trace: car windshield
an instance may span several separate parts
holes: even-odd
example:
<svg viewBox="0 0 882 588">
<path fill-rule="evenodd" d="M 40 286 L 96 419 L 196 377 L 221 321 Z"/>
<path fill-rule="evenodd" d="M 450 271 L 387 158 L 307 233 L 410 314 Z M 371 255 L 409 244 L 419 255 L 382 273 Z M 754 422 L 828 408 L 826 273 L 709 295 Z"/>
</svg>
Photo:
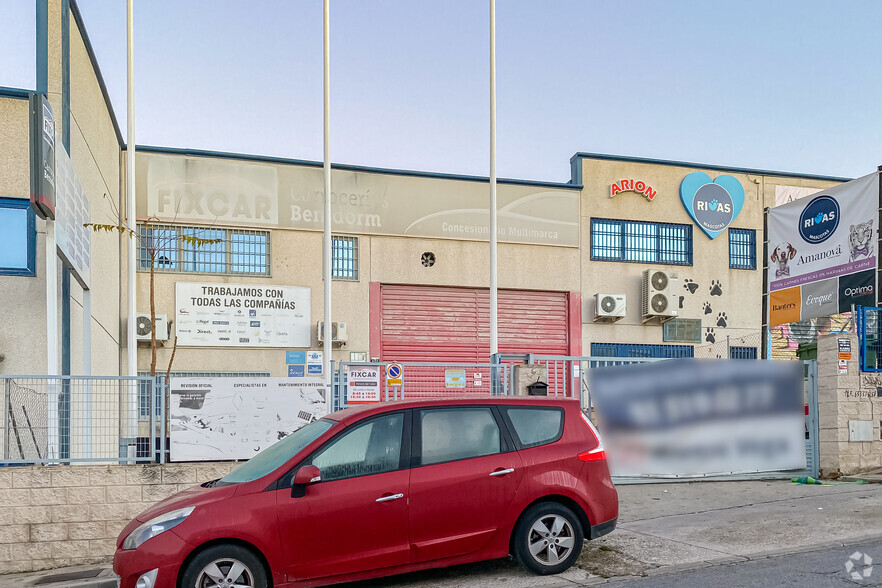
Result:
<svg viewBox="0 0 882 588">
<path fill-rule="evenodd" d="M 260 478 L 275 470 L 332 427 L 336 422 L 329 419 L 323 419 L 313 422 L 297 430 L 259 453 L 241 466 L 219 480 L 219 485 L 249 482 Z"/>
</svg>

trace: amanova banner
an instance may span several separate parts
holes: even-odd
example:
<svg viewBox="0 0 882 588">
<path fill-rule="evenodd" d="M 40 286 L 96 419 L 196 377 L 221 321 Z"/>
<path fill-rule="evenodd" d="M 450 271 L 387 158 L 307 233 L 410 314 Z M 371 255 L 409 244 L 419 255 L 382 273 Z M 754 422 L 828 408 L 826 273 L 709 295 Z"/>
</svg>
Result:
<svg viewBox="0 0 882 588">
<path fill-rule="evenodd" d="M 769 324 L 774 325 L 827 316 L 851 310 L 852 305 L 876 305 L 876 285 L 879 191 L 879 173 L 874 173 L 772 209 L 768 212 Z"/>
</svg>

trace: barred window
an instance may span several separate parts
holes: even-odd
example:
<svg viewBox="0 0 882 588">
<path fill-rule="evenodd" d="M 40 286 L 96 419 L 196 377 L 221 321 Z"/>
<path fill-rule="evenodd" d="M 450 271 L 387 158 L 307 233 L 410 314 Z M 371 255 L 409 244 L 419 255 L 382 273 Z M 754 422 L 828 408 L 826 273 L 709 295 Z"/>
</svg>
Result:
<svg viewBox="0 0 882 588">
<path fill-rule="evenodd" d="M 738 347 L 734 346 L 729 348 L 729 357 L 732 359 L 758 359 L 758 351 L 756 347 Z"/>
<path fill-rule="evenodd" d="M 140 271 L 150 271 L 151 250 L 155 252 L 155 268 L 156 272 L 221 274 L 232 275 L 270 276 L 270 233 L 266 231 L 169 225 L 139 225 L 140 247 Z M 202 245 L 194 244 L 190 238 L 218 241 Z"/>
<path fill-rule="evenodd" d="M 677 265 L 692 265 L 692 229 L 691 225 L 610 219 L 591 218 L 591 259 L 598 261 L 612 261 Z"/>
<path fill-rule="evenodd" d="M 359 258 L 358 237 L 336 235 L 332 237 L 332 277 L 334 280 L 359 281 Z"/>
<path fill-rule="evenodd" d="M 729 228 L 729 237 L 730 269 L 739 269 L 756 270 L 756 231 L 751 229 L 743 229 Z"/>
<path fill-rule="evenodd" d="M 670 342 L 701 343 L 701 319 L 693 319 L 677 318 L 666 322 L 663 326 L 663 341 Z"/>
<path fill-rule="evenodd" d="M 694 357 L 694 347 L 689 345 L 663 345 L 641 344 L 597 343 L 591 343 L 591 357 L 640 358 L 673 358 Z"/>
</svg>

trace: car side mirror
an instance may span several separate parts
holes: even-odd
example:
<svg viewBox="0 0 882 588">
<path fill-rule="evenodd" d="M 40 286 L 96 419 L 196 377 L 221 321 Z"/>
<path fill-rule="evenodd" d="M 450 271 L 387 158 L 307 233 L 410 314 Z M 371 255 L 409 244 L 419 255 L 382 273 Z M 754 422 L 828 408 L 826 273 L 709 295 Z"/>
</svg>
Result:
<svg viewBox="0 0 882 588">
<path fill-rule="evenodd" d="M 292 483 L 292 497 L 297 498 L 304 496 L 307 486 L 321 481 L 321 473 L 318 467 L 311 465 L 307 465 L 300 468 L 294 475 Z"/>
</svg>

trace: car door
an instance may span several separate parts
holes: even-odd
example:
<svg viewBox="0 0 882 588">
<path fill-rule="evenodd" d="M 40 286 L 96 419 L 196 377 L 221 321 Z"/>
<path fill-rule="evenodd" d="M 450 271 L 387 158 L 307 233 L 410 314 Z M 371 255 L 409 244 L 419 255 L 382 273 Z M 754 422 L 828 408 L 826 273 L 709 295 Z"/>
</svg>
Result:
<svg viewBox="0 0 882 588">
<path fill-rule="evenodd" d="M 305 487 L 305 495 L 299 498 L 292 497 L 290 480 L 295 472 L 291 472 L 280 485 L 285 486 L 277 492 L 277 509 L 280 525 L 280 536 L 289 579 L 316 578 L 406 564 L 410 561 L 408 533 L 408 500 L 410 437 L 409 412 L 403 411 L 371 418 L 348 427 L 299 465 L 315 465 L 321 472 L 321 480 Z"/>
<path fill-rule="evenodd" d="M 519 455 L 514 451 L 494 409 L 489 406 L 437 407 L 413 412 L 414 456 L 410 487 L 410 532 L 414 563 L 476 552 L 487 545 L 497 529 L 520 484 L 522 469 Z"/>
</svg>

